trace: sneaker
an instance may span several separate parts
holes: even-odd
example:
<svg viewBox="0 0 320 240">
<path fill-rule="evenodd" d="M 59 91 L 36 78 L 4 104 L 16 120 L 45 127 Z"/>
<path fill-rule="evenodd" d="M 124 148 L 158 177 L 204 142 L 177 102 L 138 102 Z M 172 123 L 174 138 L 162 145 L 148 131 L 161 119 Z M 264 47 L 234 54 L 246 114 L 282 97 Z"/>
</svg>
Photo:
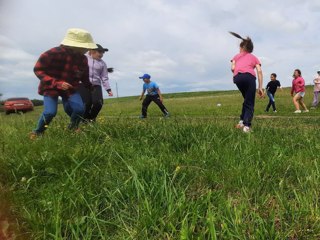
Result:
<svg viewBox="0 0 320 240">
<path fill-rule="evenodd" d="M 142 119 L 146 118 L 146 116 L 142 115 L 140 115 L 139 118 Z"/>
<path fill-rule="evenodd" d="M 307 113 L 310 111 L 307 109 L 302 112 Z"/>
<path fill-rule="evenodd" d="M 82 120 L 83 124 L 92 124 L 96 122 L 96 119 L 84 119 Z"/>
<path fill-rule="evenodd" d="M 297 110 L 295 111 L 293 112 L 295 113 L 301 113 L 301 110 Z"/>
<path fill-rule="evenodd" d="M 168 111 L 165 115 L 164 113 L 164 117 L 166 118 L 170 117 L 170 115 Z"/>
<path fill-rule="evenodd" d="M 82 132 L 80 128 L 76 128 L 75 130 L 74 128 L 74 133 L 79 134 Z"/>
<path fill-rule="evenodd" d="M 247 133 L 251 132 L 251 128 L 247 126 L 244 126 L 243 128 L 243 132 L 246 133 Z"/>
<path fill-rule="evenodd" d="M 309 108 L 311 109 L 309 110 L 313 110 L 317 108 L 313 106 Z"/>
<path fill-rule="evenodd" d="M 277 113 L 277 110 L 272 111 L 275 113 Z"/>
<path fill-rule="evenodd" d="M 42 135 L 43 134 L 35 133 L 37 132 L 32 132 L 30 133 L 29 134 L 29 138 L 30 140 L 34 140 L 38 138 L 38 137 Z"/>
<path fill-rule="evenodd" d="M 237 128 L 239 129 L 244 127 L 243 120 L 238 121 L 240 122 L 234 127 Z"/>
</svg>

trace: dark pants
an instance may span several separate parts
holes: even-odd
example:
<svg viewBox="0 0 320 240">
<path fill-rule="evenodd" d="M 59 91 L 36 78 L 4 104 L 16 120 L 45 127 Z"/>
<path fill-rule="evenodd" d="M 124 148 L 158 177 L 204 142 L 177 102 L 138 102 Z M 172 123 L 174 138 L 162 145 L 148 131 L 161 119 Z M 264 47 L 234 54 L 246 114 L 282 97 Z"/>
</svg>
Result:
<svg viewBox="0 0 320 240">
<path fill-rule="evenodd" d="M 92 90 L 84 87 L 82 84 L 79 88 L 79 90 L 80 94 L 84 103 L 85 111 L 83 117 L 86 120 L 95 120 L 101 109 L 103 105 L 103 98 L 102 87 L 100 86 L 93 86 Z"/>
<path fill-rule="evenodd" d="M 274 93 L 272 93 L 269 91 L 267 91 L 267 94 L 269 98 L 269 102 L 266 108 L 266 111 L 269 111 L 270 107 L 272 106 L 274 112 L 276 109 L 274 97 Z"/>
<path fill-rule="evenodd" d="M 248 73 L 241 73 L 234 76 L 234 82 L 237 86 L 241 93 L 244 99 L 244 101 L 242 107 L 242 111 L 240 116 L 240 120 L 243 120 L 243 124 L 250 127 L 253 117 L 255 100 L 256 90 L 256 77 Z"/>
<path fill-rule="evenodd" d="M 143 117 L 147 117 L 147 111 L 148 107 L 152 101 L 156 103 L 160 109 L 164 114 L 167 114 L 168 112 L 166 108 L 162 103 L 158 94 L 157 95 L 151 96 L 152 95 L 147 95 L 142 104 L 142 115 Z"/>
</svg>

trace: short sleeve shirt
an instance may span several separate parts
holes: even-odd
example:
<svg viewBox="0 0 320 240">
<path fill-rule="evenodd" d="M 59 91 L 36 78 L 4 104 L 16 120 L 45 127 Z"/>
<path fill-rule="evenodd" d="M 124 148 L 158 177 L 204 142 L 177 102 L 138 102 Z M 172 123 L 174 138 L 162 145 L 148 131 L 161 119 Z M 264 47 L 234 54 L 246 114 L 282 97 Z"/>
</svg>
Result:
<svg viewBox="0 0 320 240">
<path fill-rule="evenodd" d="M 257 57 L 250 53 L 244 52 L 238 54 L 233 57 L 232 62 L 234 59 L 235 63 L 234 76 L 235 76 L 239 73 L 249 73 L 253 75 L 254 76 L 256 76 L 256 74 L 254 70 L 257 64 L 261 65 L 261 63 Z"/>
<path fill-rule="evenodd" d="M 151 82 L 149 83 L 144 83 L 143 86 L 143 91 L 147 91 L 147 95 L 153 96 L 159 93 L 157 91 L 159 88 L 158 84 L 154 83 L 156 82 Z"/>
<path fill-rule="evenodd" d="M 281 87 L 281 85 L 279 81 L 277 80 L 273 80 L 275 81 L 271 81 L 267 84 L 266 89 L 273 94 L 275 93 L 278 87 Z"/>
</svg>

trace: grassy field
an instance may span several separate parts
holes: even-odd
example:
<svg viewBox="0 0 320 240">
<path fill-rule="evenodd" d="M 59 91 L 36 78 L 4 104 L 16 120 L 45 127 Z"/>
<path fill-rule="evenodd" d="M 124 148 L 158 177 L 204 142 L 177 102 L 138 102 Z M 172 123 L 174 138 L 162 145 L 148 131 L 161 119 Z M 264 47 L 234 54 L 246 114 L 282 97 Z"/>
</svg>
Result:
<svg viewBox="0 0 320 240">
<path fill-rule="evenodd" d="M 110 239 L 114 240 L 131 239 L 178 239 L 182 240 L 193 239 L 280 239 L 320 239 L 320 178 L 319 109 L 313 110 L 308 113 L 293 114 L 294 109 L 288 88 L 278 92 L 276 97 L 278 113 L 264 113 L 267 99 L 257 99 L 253 131 L 248 135 L 235 128 L 243 99 L 237 91 L 170 94 L 165 96 L 165 103 L 171 114 L 170 119 L 164 119 L 159 109 L 153 104 L 149 107 L 149 119 L 139 120 L 141 104 L 137 97 L 132 97 L 107 100 L 96 124 L 83 126 L 81 133 L 77 134 L 65 130 L 68 120 L 60 107 L 59 113 L 50 126 L 45 136 L 32 141 L 28 139 L 28 134 L 35 125 L 42 108 L 26 114 L 0 115 L 0 207 L 0 219 L 9 219 L 17 239 Z M 312 99 L 312 88 L 308 87 L 305 101 L 309 106 Z"/>
</svg>

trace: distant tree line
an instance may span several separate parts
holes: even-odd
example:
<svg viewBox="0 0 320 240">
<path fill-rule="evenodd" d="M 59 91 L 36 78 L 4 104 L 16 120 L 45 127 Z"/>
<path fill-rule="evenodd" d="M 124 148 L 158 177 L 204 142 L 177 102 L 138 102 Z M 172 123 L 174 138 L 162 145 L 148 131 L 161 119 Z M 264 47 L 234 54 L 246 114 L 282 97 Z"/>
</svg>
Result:
<svg viewBox="0 0 320 240">
<path fill-rule="evenodd" d="M 33 99 L 31 100 L 34 106 L 42 106 L 43 104 L 43 100 L 35 99 Z"/>
</svg>

